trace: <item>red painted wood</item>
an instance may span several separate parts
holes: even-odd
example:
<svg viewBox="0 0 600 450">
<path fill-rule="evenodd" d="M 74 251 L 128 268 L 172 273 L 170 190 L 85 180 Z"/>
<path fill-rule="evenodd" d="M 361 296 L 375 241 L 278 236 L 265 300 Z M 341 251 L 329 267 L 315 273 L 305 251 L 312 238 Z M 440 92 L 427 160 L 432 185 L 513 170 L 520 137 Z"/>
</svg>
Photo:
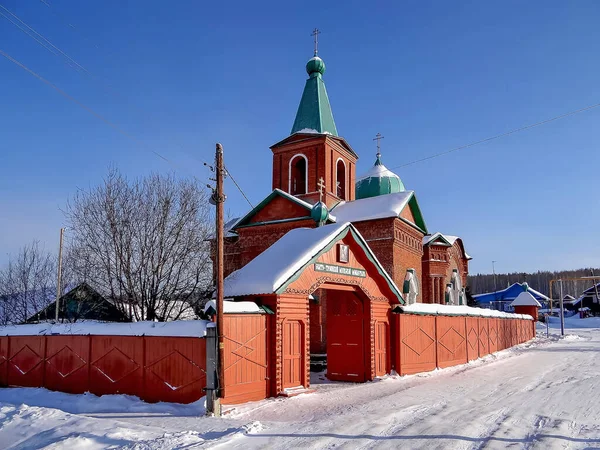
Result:
<svg viewBox="0 0 600 450">
<path fill-rule="evenodd" d="M 74 339 L 73 336 L 47 336 L 46 341 L 45 376 L 43 385 L 49 389 L 63 392 L 74 393 L 83 393 L 89 390 L 89 380 L 88 376 L 89 358 L 89 353 L 90 349 L 89 342 L 91 338 L 88 336 L 79 336 Z"/>
<path fill-rule="evenodd" d="M 490 353 L 489 340 L 489 322 L 487 318 L 478 318 L 479 334 L 479 357 L 485 356 Z"/>
<path fill-rule="evenodd" d="M 225 367 L 224 371 L 225 385 L 223 391 L 224 396 L 223 403 L 228 404 L 234 404 L 264 399 L 268 396 L 267 371 L 267 315 L 229 314 L 224 317 L 225 354 L 224 359 Z"/>
<path fill-rule="evenodd" d="M 9 356 L 9 337 L 5 336 L 0 338 L 0 386 L 8 386 L 8 372 L 9 364 L 8 360 Z"/>
<path fill-rule="evenodd" d="M 435 316 L 399 315 L 394 315 L 398 325 L 399 341 L 397 359 L 397 370 L 401 375 L 410 374 L 434 370 L 436 367 L 436 337 Z"/>
<path fill-rule="evenodd" d="M 467 362 L 466 346 L 465 342 L 466 338 L 465 322 L 464 317 L 456 317 L 438 316 L 436 322 L 438 367 L 442 368 L 465 363 Z"/>
<path fill-rule="evenodd" d="M 10 338 L 10 352 L 9 357 L 8 380 L 9 385 L 29 387 L 38 387 L 43 386 L 44 358 L 45 336 L 15 336 Z"/>
<path fill-rule="evenodd" d="M 466 332 L 467 340 L 466 338 L 467 356 L 469 361 L 477 359 L 480 355 L 479 348 L 479 319 L 475 317 L 466 317 Z"/>
<path fill-rule="evenodd" d="M 330 291 L 328 295 L 327 316 L 327 376 L 330 380 L 361 382 L 366 380 L 365 353 L 365 324 L 363 303 L 355 294 L 344 292 Z"/>
<path fill-rule="evenodd" d="M 376 376 L 382 376 L 388 373 L 388 357 L 389 327 L 388 323 L 384 322 L 376 322 L 375 327 L 375 370 Z"/>
<path fill-rule="evenodd" d="M 283 388 L 297 387 L 302 385 L 302 374 L 303 368 L 302 359 L 302 348 L 304 343 L 302 334 L 302 325 L 300 321 L 296 320 L 288 320 L 283 322 Z"/>
<path fill-rule="evenodd" d="M 144 387 L 143 399 L 150 402 L 156 402 L 160 401 L 186 403 L 196 400 L 204 396 L 204 389 L 206 385 L 206 348 L 205 339 L 172 337 L 144 337 L 145 356 Z"/>
</svg>

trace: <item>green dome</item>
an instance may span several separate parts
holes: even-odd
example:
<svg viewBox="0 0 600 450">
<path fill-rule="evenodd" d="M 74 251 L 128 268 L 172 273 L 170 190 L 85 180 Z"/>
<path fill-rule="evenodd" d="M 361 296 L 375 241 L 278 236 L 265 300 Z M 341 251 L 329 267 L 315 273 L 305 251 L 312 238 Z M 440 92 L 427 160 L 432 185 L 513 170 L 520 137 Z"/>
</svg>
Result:
<svg viewBox="0 0 600 450">
<path fill-rule="evenodd" d="M 387 169 L 381 162 L 381 155 L 378 154 L 374 166 L 365 174 L 359 178 L 355 185 L 356 199 L 360 199 L 401 192 L 406 190 L 399 176 Z"/>
<path fill-rule="evenodd" d="M 325 71 L 325 64 L 323 60 L 317 56 L 315 56 L 309 60 L 306 65 L 306 69 L 307 73 L 311 76 L 313 76 L 313 74 L 318 74 L 323 75 Z"/>
<path fill-rule="evenodd" d="M 319 200 L 312 208 L 311 211 L 311 218 L 320 225 L 324 223 L 329 217 L 329 212 L 327 206 Z"/>
</svg>

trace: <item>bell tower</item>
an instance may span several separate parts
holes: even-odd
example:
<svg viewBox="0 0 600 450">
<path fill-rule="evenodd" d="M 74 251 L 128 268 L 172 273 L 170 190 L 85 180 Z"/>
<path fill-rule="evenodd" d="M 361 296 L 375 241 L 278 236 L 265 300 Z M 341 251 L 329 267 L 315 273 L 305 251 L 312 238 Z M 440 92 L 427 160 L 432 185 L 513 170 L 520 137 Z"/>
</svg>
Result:
<svg viewBox="0 0 600 450">
<path fill-rule="evenodd" d="M 319 201 L 319 182 L 322 177 L 325 186 L 322 200 L 329 208 L 341 201 L 350 201 L 355 199 L 355 178 L 357 155 L 344 139 L 338 135 L 323 78 L 325 71 L 325 62 L 318 56 L 317 39 L 319 32 L 316 28 L 313 34 L 315 41 L 314 55 L 306 65 L 307 79 L 291 132 L 289 137 L 271 146 L 273 154 L 273 189 L 278 188 L 313 204 Z"/>
</svg>

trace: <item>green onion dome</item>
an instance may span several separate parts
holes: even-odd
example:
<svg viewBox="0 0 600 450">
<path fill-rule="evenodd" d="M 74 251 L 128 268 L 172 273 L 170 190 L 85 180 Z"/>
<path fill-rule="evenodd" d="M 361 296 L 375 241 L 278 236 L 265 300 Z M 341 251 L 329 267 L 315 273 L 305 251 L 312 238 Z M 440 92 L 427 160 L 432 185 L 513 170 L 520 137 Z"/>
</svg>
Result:
<svg viewBox="0 0 600 450">
<path fill-rule="evenodd" d="M 309 76 L 313 76 L 313 74 L 318 74 L 323 75 L 325 71 L 325 64 L 323 60 L 317 56 L 315 56 L 309 60 L 306 65 L 306 70 Z"/>
<path fill-rule="evenodd" d="M 311 218 L 320 225 L 324 223 L 329 217 L 329 211 L 327 207 L 323 202 L 319 201 L 312 207 L 311 212 Z"/>
<path fill-rule="evenodd" d="M 356 199 L 360 199 L 401 192 L 406 190 L 399 176 L 387 169 L 381 161 L 381 156 L 378 152 L 376 161 L 374 165 L 369 171 L 359 178 L 355 185 Z"/>
</svg>

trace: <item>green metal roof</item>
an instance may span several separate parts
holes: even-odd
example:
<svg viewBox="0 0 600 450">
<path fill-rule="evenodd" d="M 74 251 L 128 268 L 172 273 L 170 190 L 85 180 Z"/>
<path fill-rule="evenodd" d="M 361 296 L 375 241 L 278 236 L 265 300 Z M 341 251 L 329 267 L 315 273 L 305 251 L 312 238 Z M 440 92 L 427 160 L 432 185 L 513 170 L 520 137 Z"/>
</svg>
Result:
<svg viewBox="0 0 600 450">
<path fill-rule="evenodd" d="M 399 176 L 387 169 L 381 161 L 381 156 L 378 152 L 376 161 L 373 167 L 356 182 L 355 187 L 356 199 L 360 199 L 393 193 L 404 192 L 405 188 Z"/>
<path fill-rule="evenodd" d="M 309 60 L 306 66 L 306 70 L 309 75 L 303 93 L 292 129 L 290 135 L 305 130 L 310 132 L 327 133 L 338 137 L 337 130 L 323 79 L 322 78 L 325 71 L 325 64 L 321 58 L 315 56 Z"/>
</svg>

